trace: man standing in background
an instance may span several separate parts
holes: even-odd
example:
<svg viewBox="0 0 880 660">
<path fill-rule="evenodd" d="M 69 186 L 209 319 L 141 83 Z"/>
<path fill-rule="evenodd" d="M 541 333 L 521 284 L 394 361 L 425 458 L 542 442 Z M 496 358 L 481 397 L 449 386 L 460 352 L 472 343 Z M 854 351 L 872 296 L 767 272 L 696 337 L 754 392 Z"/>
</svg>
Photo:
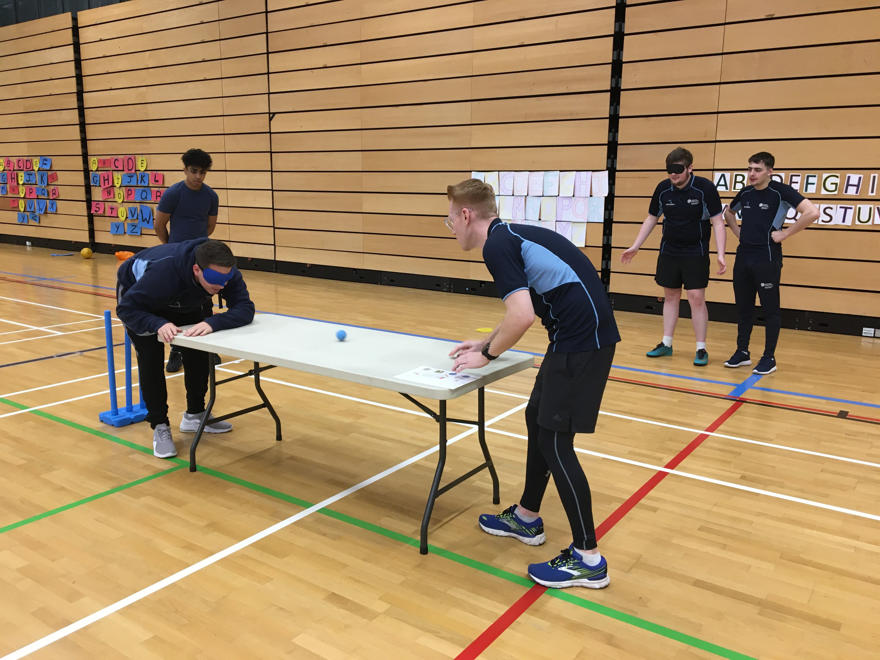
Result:
<svg viewBox="0 0 880 660">
<path fill-rule="evenodd" d="M 737 350 L 725 364 L 726 368 L 751 365 L 749 346 L 755 306 L 755 295 L 759 297 L 765 320 L 765 346 L 763 355 L 753 372 L 757 374 L 769 374 L 777 369 L 775 355 L 781 324 L 779 288 L 782 264 L 782 242 L 816 220 L 819 215 L 817 207 L 790 186 L 771 179 L 775 162 L 773 155 L 767 152 L 760 152 L 750 156 L 748 164 L 748 186 L 739 191 L 724 213 L 725 220 L 739 240 L 733 272 L 733 284 L 738 316 Z M 794 209 L 801 215 L 791 227 L 782 228 L 789 209 Z M 736 212 L 742 215 L 741 225 L 737 225 Z"/>
<path fill-rule="evenodd" d="M 719 276 L 725 273 L 726 230 L 722 216 L 722 205 L 716 188 L 711 181 L 693 174 L 693 156 L 689 150 L 679 147 L 669 153 L 666 158 L 667 179 L 658 184 L 651 199 L 648 215 L 644 221 L 634 242 L 621 256 L 622 264 L 630 263 L 661 217 L 665 216 L 662 228 L 663 233 L 657 262 L 655 282 L 664 289 L 663 323 L 663 338 L 658 345 L 646 353 L 647 357 L 655 358 L 672 355 L 673 333 L 678 320 L 682 286 L 685 290 L 691 310 L 691 315 L 696 341 L 696 350 L 693 365 L 704 366 L 709 362 L 706 345 L 708 318 L 705 294 L 710 272 L 709 238 L 714 225 Z"/>
<path fill-rule="evenodd" d="M 167 188 L 159 201 L 154 223 L 155 231 L 160 243 L 174 243 L 199 238 L 206 238 L 214 232 L 218 215 L 219 199 L 217 193 L 203 182 L 212 164 L 212 157 L 201 149 L 193 148 L 184 153 L 182 157 L 185 179 Z M 179 371 L 182 366 L 182 357 L 178 347 L 172 347 L 168 359 L 166 370 L 171 373 Z M 170 233 L 167 227 L 170 221 Z"/>
</svg>

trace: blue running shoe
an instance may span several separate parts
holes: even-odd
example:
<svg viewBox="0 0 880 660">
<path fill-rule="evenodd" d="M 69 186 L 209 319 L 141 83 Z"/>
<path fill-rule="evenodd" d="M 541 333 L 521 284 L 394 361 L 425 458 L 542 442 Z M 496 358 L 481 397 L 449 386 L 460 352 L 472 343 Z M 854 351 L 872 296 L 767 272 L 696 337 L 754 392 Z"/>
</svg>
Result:
<svg viewBox="0 0 880 660">
<path fill-rule="evenodd" d="M 673 354 L 673 349 L 671 346 L 667 346 L 661 341 L 656 347 L 646 353 L 646 356 L 653 358 L 667 356 Z"/>
<path fill-rule="evenodd" d="M 606 558 L 602 557 L 600 563 L 595 566 L 589 566 L 583 561 L 581 555 L 570 545 L 556 557 L 548 562 L 529 565 L 528 574 L 537 583 L 547 587 L 556 588 L 575 586 L 580 586 L 595 589 L 607 587 L 610 581 L 608 575 Z"/>
<path fill-rule="evenodd" d="M 479 519 L 479 524 L 482 530 L 489 534 L 497 536 L 510 536 L 528 545 L 535 546 L 543 544 L 545 540 L 542 518 L 538 517 L 534 522 L 528 523 L 521 520 L 515 513 L 516 505 L 514 504 L 499 514 L 480 514 Z"/>
<path fill-rule="evenodd" d="M 696 366 L 706 366 L 708 363 L 708 353 L 706 349 L 697 349 L 693 363 Z"/>
</svg>

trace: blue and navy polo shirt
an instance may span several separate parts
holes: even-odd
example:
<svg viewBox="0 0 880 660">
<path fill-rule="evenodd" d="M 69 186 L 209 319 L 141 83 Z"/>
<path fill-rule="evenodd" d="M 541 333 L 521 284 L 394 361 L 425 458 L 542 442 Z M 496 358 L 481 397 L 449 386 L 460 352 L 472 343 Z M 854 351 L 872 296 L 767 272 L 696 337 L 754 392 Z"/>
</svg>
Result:
<svg viewBox="0 0 880 660">
<path fill-rule="evenodd" d="M 662 226 L 663 234 L 660 249 L 661 254 L 672 256 L 701 256 L 709 254 L 709 240 L 711 233 L 710 218 L 720 214 L 722 210 L 722 205 L 715 185 L 709 180 L 692 174 L 690 180 L 683 188 L 677 188 L 668 178 L 658 184 L 653 194 L 649 208 L 649 214 L 658 217 L 665 216 Z"/>
<path fill-rule="evenodd" d="M 496 217 L 489 226 L 487 239 L 483 247 L 483 258 L 491 274 L 502 299 L 519 290 L 528 289 L 535 313 L 542 321 L 548 332 L 550 343 L 549 352 L 573 352 L 596 350 L 621 340 L 607 295 L 592 263 L 574 244 L 556 232 L 537 226 L 505 223 Z"/>
<path fill-rule="evenodd" d="M 772 179 L 766 188 L 758 190 L 752 186 L 748 186 L 739 191 L 730 204 L 731 211 L 740 213 L 742 218 L 737 255 L 764 257 L 771 261 L 782 259 L 781 244 L 774 242 L 771 237 L 772 232 L 782 228 L 788 211 L 797 207 L 805 198 L 790 186 Z"/>
</svg>

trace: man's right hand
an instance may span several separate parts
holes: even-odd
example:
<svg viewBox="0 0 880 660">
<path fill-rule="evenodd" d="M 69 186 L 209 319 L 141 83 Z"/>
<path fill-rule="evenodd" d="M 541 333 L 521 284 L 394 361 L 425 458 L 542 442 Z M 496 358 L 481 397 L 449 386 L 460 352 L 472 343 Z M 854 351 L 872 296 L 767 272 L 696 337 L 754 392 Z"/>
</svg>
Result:
<svg viewBox="0 0 880 660">
<path fill-rule="evenodd" d="M 450 351 L 449 356 L 455 358 L 464 353 L 477 351 L 477 352 L 481 351 L 485 341 L 481 340 L 468 340 L 458 344 L 457 346 Z"/>
<path fill-rule="evenodd" d="M 165 343 L 170 343 L 177 334 L 181 332 L 180 328 L 169 321 L 160 327 L 157 332 L 160 340 Z"/>
<path fill-rule="evenodd" d="M 635 247 L 630 247 L 621 254 L 621 262 L 625 264 L 629 264 L 640 249 Z"/>
</svg>

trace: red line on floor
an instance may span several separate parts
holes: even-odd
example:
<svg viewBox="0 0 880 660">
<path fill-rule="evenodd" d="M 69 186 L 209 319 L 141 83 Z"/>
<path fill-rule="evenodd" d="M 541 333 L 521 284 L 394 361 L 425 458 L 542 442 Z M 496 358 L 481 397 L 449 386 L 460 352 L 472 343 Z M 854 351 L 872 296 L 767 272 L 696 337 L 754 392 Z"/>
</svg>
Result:
<svg viewBox="0 0 880 660">
<path fill-rule="evenodd" d="M 655 474 L 609 516 L 596 529 L 597 540 L 603 536 L 658 484 L 670 473 L 664 471 L 660 471 Z M 726 420 L 743 405 L 743 401 L 736 401 L 701 433 L 669 461 L 663 467 L 670 470 L 676 467 L 701 444 Z"/>
<path fill-rule="evenodd" d="M 477 657 L 491 644 L 524 612 L 548 589 L 540 585 L 535 584 L 477 638 L 457 656 L 455 660 L 470 660 Z"/>
<path fill-rule="evenodd" d="M 458 655 L 457 659 L 474 659 L 487 648 L 529 608 L 547 589 L 536 584 L 531 588 Z M 670 473 L 663 471 L 658 471 L 596 528 L 596 538 L 600 539 Z M 664 465 L 666 469 L 673 469 L 695 450 L 719 427 L 744 404 L 744 400 L 738 399 L 700 434 Z"/>
<path fill-rule="evenodd" d="M 647 381 L 617 377 L 608 377 L 612 381 L 643 385 L 668 390 L 697 394 L 708 395 L 719 399 L 764 405 L 776 408 L 789 410 L 815 413 L 837 418 L 840 412 L 836 410 L 823 409 L 747 397 L 729 395 L 710 391 L 658 383 Z M 848 418 L 880 423 L 880 418 L 876 418 L 858 415 L 848 414 Z"/>
</svg>

